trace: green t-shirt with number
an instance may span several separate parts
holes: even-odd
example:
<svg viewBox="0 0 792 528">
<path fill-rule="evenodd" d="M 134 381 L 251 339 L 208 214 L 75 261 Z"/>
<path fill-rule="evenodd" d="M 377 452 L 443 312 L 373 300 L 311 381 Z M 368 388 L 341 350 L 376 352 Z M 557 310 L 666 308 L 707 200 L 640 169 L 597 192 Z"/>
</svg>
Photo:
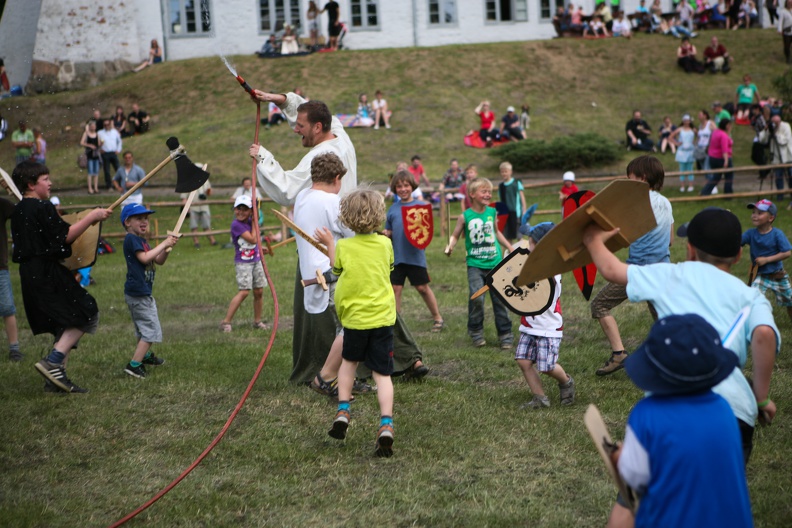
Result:
<svg viewBox="0 0 792 528">
<path fill-rule="evenodd" d="M 464 223 L 465 242 L 468 266 L 487 270 L 495 267 L 502 259 L 501 249 L 496 236 L 497 224 L 497 211 L 491 207 L 487 207 L 483 212 L 478 213 L 471 208 L 465 210 L 464 215 L 465 225 Z"/>
</svg>

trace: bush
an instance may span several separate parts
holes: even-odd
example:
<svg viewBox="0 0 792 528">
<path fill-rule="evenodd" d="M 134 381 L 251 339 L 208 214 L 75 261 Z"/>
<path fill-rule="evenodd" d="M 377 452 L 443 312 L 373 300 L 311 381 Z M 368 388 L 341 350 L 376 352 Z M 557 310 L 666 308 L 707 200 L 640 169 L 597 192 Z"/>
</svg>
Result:
<svg viewBox="0 0 792 528">
<path fill-rule="evenodd" d="M 519 142 L 513 142 L 493 150 L 489 154 L 512 164 L 515 171 L 522 172 L 531 170 L 552 169 L 565 170 L 606 165 L 620 159 L 621 151 L 618 145 L 606 138 L 594 133 L 587 133 L 557 137 L 548 143 L 542 140 L 527 139 Z"/>
</svg>

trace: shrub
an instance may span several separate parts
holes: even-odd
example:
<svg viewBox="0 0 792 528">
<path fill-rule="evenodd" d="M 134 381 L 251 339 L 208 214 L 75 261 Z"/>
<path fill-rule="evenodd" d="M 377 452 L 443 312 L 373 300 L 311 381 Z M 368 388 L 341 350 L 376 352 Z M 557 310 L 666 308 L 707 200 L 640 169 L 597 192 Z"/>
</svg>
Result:
<svg viewBox="0 0 792 528">
<path fill-rule="evenodd" d="M 551 169 L 566 170 L 579 168 L 600 166 L 615 162 L 620 158 L 621 150 L 618 145 L 606 138 L 594 133 L 585 133 L 558 137 L 549 142 L 541 140 L 529 139 L 508 144 L 491 151 L 491 155 L 511 163 L 516 171 L 522 172 L 532 170 Z"/>
</svg>

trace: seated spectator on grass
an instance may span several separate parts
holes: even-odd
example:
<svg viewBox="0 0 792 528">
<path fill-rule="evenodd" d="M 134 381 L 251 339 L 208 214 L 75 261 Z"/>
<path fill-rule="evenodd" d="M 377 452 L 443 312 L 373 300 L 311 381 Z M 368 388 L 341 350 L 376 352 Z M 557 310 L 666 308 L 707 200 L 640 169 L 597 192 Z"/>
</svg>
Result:
<svg viewBox="0 0 792 528">
<path fill-rule="evenodd" d="M 133 103 L 132 107 L 132 111 L 128 116 L 128 123 L 130 134 L 141 134 L 146 132 L 149 130 L 150 122 L 150 116 L 145 111 L 141 110 L 137 103 Z"/>
<path fill-rule="evenodd" d="M 729 6 L 726 4 L 726 0 L 721 0 L 715 4 L 711 14 L 710 21 L 714 23 L 719 27 L 726 27 L 727 23 L 727 19 L 726 14 L 728 10 Z"/>
<path fill-rule="evenodd" d="M 144 61 L 137 67 L 133 71 L 137 73 L 138 72 L 151 65 L 159 63 L 163 61 L 163 53 L 162 48 L 160 48 L 158 44 L 157 39 L 152 39 L 149 52 L 148 58 Z"/>
<path fill-rule="evenodd" d="M 269 38 L 263 45 L 261 49 L 258 53 L 259 56 L 264 57 L 271 57 L 279 55 L 277 44 L 276 35 L 272 33 Z"/>
<path fill-rule="evenodd" d="M 606 37 L 610 36 L 607 28 L 599 15 L 595 15 L 592 20 L 590 24 L 586 25 L 583 34 L 584 38 L 585 37 L 590 34 L 593 38 L 602 37 Z"/>
<path fill-rule="evenodd" d="M 515 109 L 513 106 L 509 106 L 506 113 L 501 120 L 501 124 L 499 133 L 502 137 L 510 139 L 512 141 L 519 141 L 525 139 L 526 137 L 525 133 L 520 126 L 520 117 L 515 113 Z"/>
<path fill-rule="evenodd" d="M 737 87 L 735 98 L 735 103 L 736 109 L 735 120 L 740 124 L 744 124 L 749 119 L 750 109 L 755 99 L 757 103 L 760 99 L 757 87 L 752 82 L 751 76 L 747 74 L 743 76 L 743 83 Z"/>
<path fill-rule="evenodd" d="M 577 31 L 582 32 L 585 26 L 582 19 L 584 14 L 581 4 L 576 7 L 571 3 L 568 5 L 569 23 L 569 29 L 573 31 Z M 523 126 L 524 130 L 528 127 Z"/>
<path fill-rule="evenodd" d="M 639 5 L 634 12 L 632 21 L 634 30 L 640 29 L 645 26 L 650 27 L 650 14 L 649 10 L 646 6 L 646 0 L 640 0 Z"/>
<path fill-rule="evenodd" d="M 299 44 L 296 36 L 291 25 L 287 23 L 288 24 L 284 24 L 284 33 L 282 38 L 281 47 L 281 55 L 286 55 L 295 54 L 299 52 Z"/>
<path fill-rule="evenodd" d="M 266 125 L 266 128 L 277 125 L 282 122 L 287 121 L 281 110 L 275 103 L 269 101 L 268 108 L 268 116 L 261 119 L 261 123 Z"/>
<path fill-rule="evenodd" d="M 627 122 L 625 129 L 627 137 L 627 144 L 628 150 L 633 149 L 643 151 L 656 151 L 653 141 L 648 137 L 651 133 L 651 128 L 646 121 L 642 119 L 641 111 L 634 109 L 633 118 Z"/>
<path fill-rule="evenodd" d="M 359 102 L 357 110 L 356 119 L 357 123 L 356 126 L 368 127 L 374 125 L 373 110 L 367 98 L 367 94 L 361 93 L 359 96 Z"/>
<path fill-rule="evenodd" d="M 569 11 L 564 9 L 563 5 L 559 5 L 557 8 L 557 12 L 553 18 L 552 22 L 558 36 L 560 37 L 564 36 L 564 32 L 568 31 L 570 27 L 571 20 Z"/>
<path fill-rule="evenodd" d="M 732 29 L 736 30 L 740 27 L 744 27 L 747 29 L 751 27 L 751 25 L 756 25 L 758 21 L 758 12 L 756 4 L 751 0 L 744 0 L 740 6 L 740 10 L 738 14 L 737 24 Z"/>
<path fill-rule="evenodd" d="M 669 138 L 676 129 L 676 125 L 672 123 L 670 116 L 665 116 L 659 130 L 660 152 L 664 154 L 669 147 L 672 153 L 676 154 L 676 147 L 674 143 L 669 141 Z"/>
<path fill-rule="evenodd" d="M 697 52 L 695 46 L 691 43 L 689 38 L 685 37 L 684 36 L 677 51 L 677 64 L 687 73 L 695 72 L 698 73 L 704 73 L 705 69 L 703 63 L 697 60 L 696 56 Z"/>
<path fill-rule="evenodd" d="M 459 189 L 464 182 L 464 173 L 459 164 L 458 160 L 454 158 L 450 162 L 450 167 L 443 176 L 443 180 L 440 186 L 440 191 L 445 193 L 445 198 L 448 202 L 463 200 L 464 196 Z"/>
<path fill-rule="evenodd" d="M 616 14 L 616 19 L 613 23 L 613 37 L 624 37 L 630 39 L 632 36 L 632 30 L 630 22 L 624 17 L 624 13 L 620 11 Z"/>
<path fill-rule="evenodd" d="M 127 120 L 122 106 L 117 106 L 116 111 L 112 119 L 114 128 L 118 131 L 122 138 L 127 137 L 131 134 L 127 134 Z"/>
<path fill-rule="evenodd" d="M 674 17 L 669 20 L 662 19 L 660 23 L 660 32 L 665 35 L 670 35 L 678 38 L 682 38 L 686 37 L 691 38 L 698 35 L 695 33 L 691 33 L 685 26 L 680 23 L 676 17 Z"/>
<path fill-rule="evenodd" d="M 654 0 L 650 10 L 651 17 L 650 22 L 650 27 L 649 32 L 652 33 L 659 31 L 663 20 L 663 10 L 661 5 L 660 0 Z"/>
<path fill-rule="evenodd" d="M 479 135 L 482 140 L 486 142 L 487 147 L 491 147 L 494 140 L 499 140 L 500 138 L 499 132 L 495 125 L 495 114 L 491 111 L 489 101 L 484 100 L 473 110 L 480 118 L 481 123 L 480 124 Z"/>
<path fill-rule="evenodd" d="M 694 19 L 695 23 L 699 29 L 703 29 L 708 23 L 712 14 L 712 7 L 708 1 L 709 0 L 699 0 L 697 4 L 696 15 Z"/>
<path fill-rule="evenodd" d="M 740 10 L 740 0 L 727 0 L 728 10 L 726 14 L 727 20 L 727 29 L 733 28 L 737 25 L 738 17 Z"/>
<path fill-rule="evenodd" d="M 594 15 L 598 15 L 601 19 L 608 33 L 610 33 L 612 29 L 613 21 L 613 13 L 611 7 L 607 1 L 603 1 L 598 4 L 594 11 Z"/>
<path fill-rule="evenodd" d="M 374 128 L 379 130 L 379 127 L 384 125 L 386 129 L 391 129 L 390 120 L 391 111 L 389 110 L 387 101 L 383 98 L 383 94 L 379 89 L 375 93 L 375 98 L 372 104 L 375 116 L 375 123 Z"/>
<path fill-rule="evenodd" d="M 693 21 L 694 15 L 694 9 L 686 0 L 682 0 L 678 5 L 676 9 L 678 16 L 680 25 L 684 26 L 692 34 L 694 30 L 694 25 Z"/>
<path fill-rule="evenodd" d="M 710 45 L 704 50 L 704 58 L 705 66 L 711 73 L 715 73 L 719 71 L 723 73 L 727 73 L 730 71 L 730 67 L 729 63 L 731 59 L 724 45 L 720 43 L 717 37 L 712 36 Z"/>
</svg>

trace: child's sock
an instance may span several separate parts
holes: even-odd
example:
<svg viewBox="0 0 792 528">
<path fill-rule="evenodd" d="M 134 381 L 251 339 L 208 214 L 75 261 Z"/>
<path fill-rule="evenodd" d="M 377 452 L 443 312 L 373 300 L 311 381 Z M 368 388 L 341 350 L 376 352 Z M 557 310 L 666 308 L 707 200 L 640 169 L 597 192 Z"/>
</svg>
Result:
<svg viewBox="0 0 792 528">
<path fill-rule="evenodd" d="M 151 351 L 149 351 L 145 354 L 144 359 L 144 360 L 149 358 L 153 355 Z"/>
<path fill-rule="evenodd" d="M 16 343 L 11 343 L 9 346 L 9 352 L 12 353 L 16 352 L 16 353 L 20 352 L 20 347 L 18 342 Z"/>
<path fill-rule="evenodd" d="M 349 412 L 351 407 L 349 401 L 339 401 L 338 406 L 338 410 L 341 411 L 345 411 Z"/>
<path fill-rule="evenodd" d="M 130 361 L 130 366 L 134 368 L 141 366 L 141 364 L 143 363 L 132 360 L 134 361 Z"/>
<path fill-rule="evenodd" d="M 391 416 L 381 416 L 380 427 L 384 426 L 385 425 L 389 425 L 393 428 L 393 420 Z"/>
<path fill-rule="evenodd" d="M 58 365 L 62 364 L 65 359 L 65 354 L 60 352 L 53 348 L 47 357 L 47 360 L 49 363 Z"/>
</svg>

